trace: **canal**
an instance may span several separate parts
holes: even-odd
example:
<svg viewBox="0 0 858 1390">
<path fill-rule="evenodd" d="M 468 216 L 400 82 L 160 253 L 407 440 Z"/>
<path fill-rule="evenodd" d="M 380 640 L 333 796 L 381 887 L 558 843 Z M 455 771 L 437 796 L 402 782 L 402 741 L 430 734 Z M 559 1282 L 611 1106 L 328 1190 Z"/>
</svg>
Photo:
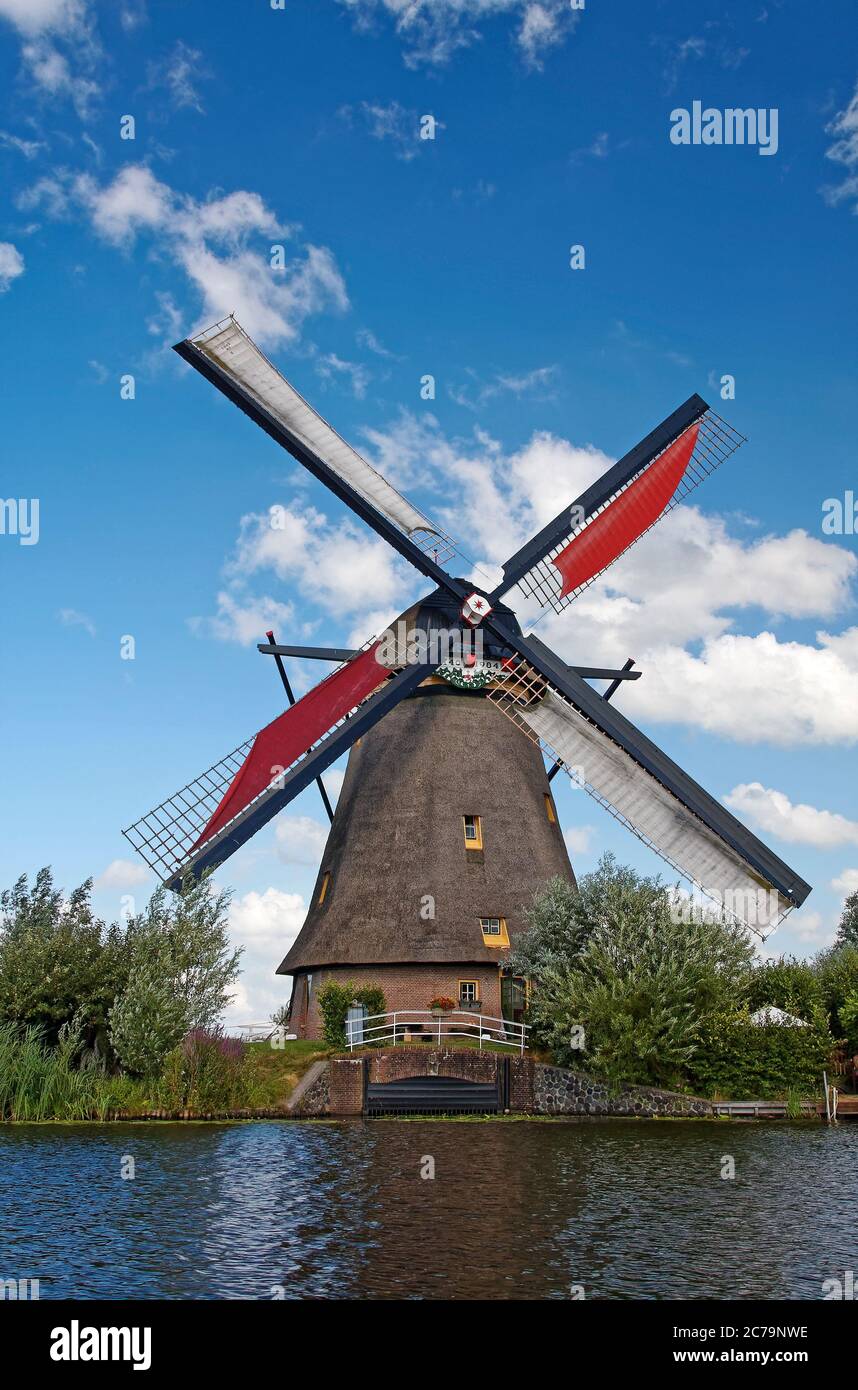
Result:
<svg viewBox="0 0 858 1390">
<path fill-rule="evenodd" d="M 0 1279 L 38 1279 L 41 1298 L 295 1299 L 322 1298 L 654 1299 L 820 1299 L 824 1281 L 858 1268 L 854 1213 L 858 1178 L 858 1126 L 689 1122 L 365 1122 L 317 1124 L 292 1122 L 229 1124 L 0 1125 Z"/>
</svg>

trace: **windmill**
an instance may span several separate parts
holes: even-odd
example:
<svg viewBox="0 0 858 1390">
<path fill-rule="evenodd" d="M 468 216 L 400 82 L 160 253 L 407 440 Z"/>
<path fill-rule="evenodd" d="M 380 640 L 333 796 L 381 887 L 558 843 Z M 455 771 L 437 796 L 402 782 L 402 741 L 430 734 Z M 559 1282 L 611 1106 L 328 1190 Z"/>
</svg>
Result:
<svg viewBox="0 0 858 1390">
<path fill-rule="evenodd" d="M 525 635 L 504 597 L 514 590 L 555 613 L 565 610 L 583 590 L 745 441 L 697 395 L 692 395 L 505 563 L 501 580 L 490 592 L 453 573 L 457 543 L 407 500 L 319 416 L 231 317 L 175 347 L 180 356 L 236 405 L 430 582 L 432 589 L 384 634 L 356 650 L 278 645 L 272 632 L 258 650 L 275 657 L 290 703 L 285 712 L 122 833 L 170 888 L 223 863 L 335 762 L 352 748 L 346 783 L 353 804 L 364 740 L 377 751 L 363 781 L 393 776 L 397 752 L 379 723 L 399 732 L 412 752 L 420 730 L 406 726 L 418 692 L 480 690 L 481 732 L 491 743 L 491 766 L 516 762 L 533 798 L 544 797 L 550 823 L 554 812 L 544 787 L 560 768 L 681 875 L 738 920 L 764 935 L 807 897 L 811 887 L 620 712 L 611 701 L 621 682 L 641 676 L 631 660 L 620 670 L 569 665 L 533 634 Z M 337 950 L 347 964 L 403 960 L 397 947 L 359 948 L 357 958 L 321 928 L 330 870 L 323 867 L 305 933 L 328 945 L 289 955 L 280 969 L 292 973 L 326 964 Z M 335 670 L 295 703 L 283 665 L 283 656 L 312 657 L 336 663 Z M 538 868 L 571 874 L 556 824 L 557 850 L 533 841 Z M 444 744 L 443 699 L 435 702 L 435 752 Z M 432 646 L 438 632 L 453 642 L 453 656 Z M 459 760 L 469 757 L 467 729 L 459 732 Z M 512 856 L 502 865 L 505 873 L 525 872 Z M 351 803 L 352 827 L 363 824 L 363 811 Z M 588 682 L 609 681 L 602 694 Z M 339 806 L 331 837 L 337 842 Z"/>
</svg>

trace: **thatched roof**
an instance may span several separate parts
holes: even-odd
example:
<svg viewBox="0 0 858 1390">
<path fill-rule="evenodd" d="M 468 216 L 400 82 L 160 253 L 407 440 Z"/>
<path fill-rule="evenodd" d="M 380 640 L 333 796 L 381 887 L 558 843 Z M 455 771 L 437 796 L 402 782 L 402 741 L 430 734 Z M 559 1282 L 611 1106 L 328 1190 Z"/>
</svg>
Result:
<svg viewBox="0 0 858 1390">
<path fill-rule="evenodd" d="M 279 968 L 279 974 L 337 964 L 464 962 L 498 962 L 500 951 L 483 945 L 480 917 L 505 917 L 511 938 L 525 927 L 524 915 L 535 894 L 554 874 L 574 879 L 559 824 L 549 821 L 544 800 L 549 789 L 541 753 L 482 693 L 455 691 L 447 684 L 430 684 L 402 702 L 353 748 L 305 926 Z M 484 847 L 482 852 L 464 848 L 463 816 L 481 816 Z M 429 894 L 435 901 L 434 920 L 420 916 Z M 323 904 L 318 901 L 325 873 L 331 874 Z"/>
</svg>

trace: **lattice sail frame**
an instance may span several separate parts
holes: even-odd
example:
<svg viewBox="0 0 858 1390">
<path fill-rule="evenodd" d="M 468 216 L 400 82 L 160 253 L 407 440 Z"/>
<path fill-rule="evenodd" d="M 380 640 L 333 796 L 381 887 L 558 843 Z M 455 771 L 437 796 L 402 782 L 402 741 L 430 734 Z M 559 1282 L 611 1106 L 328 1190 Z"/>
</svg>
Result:
<svg viewBox="0 0 858 1390">
<path fill-rule="evenodd" d="M 134 849 L 165 883 L 189 862 L 198 846 L 199 838 L 212 818 L 252 748 L 259 731 L 252 737 L 122 832 Z M 323 743 L 355 713 L 357 705 L 338 720 L 300 756 L 273 776 L 265 789 L 219 830 L 218 835 L 227 832 L 231 824 L 255 805 L 311 753 Z M 360 704 L 366 703 L 388 679 L 392 668 L 379 664 L 379 684 Z M 361 653 L 368 650 L 377 639 L 373 637 L 360 648 Z M 324 679 L 329 681 L 346 663 L 341 663 Z"/>
<path fill-rule="evenodd" d="M 699 431 L 694 450 L 678 487 L 664 511 L 621 554 L 625 553 L 664 516 L 678 505 L 746 441 L 745 437 L 710 409 L 696 423 Z M 537 601 L 541 607 L 561 612 L 585 589 L 611 566 L 605 566 L 583 583 L 565 595 L 561 594 L 563 579 L 560 570 L 551 562 L 592 524 L 594 520 L 652 465 L 661 454 L 650 460 L 579 527 L 574 529 L 516 583 L 524 595 Z"/>
<path fill-rule="evenodd" d="M 591 796 L 620 823 L 681 876 L 693 884 L 726 915 L 764 940 L 795 907 L 769 884 L 768 889 L 747 865 L 744 871 L 747 879 L 757 883 L 749 898 L 745 890 L 718 891 L 705 883 L 636 823 L 588 779 L 582 766 L 572 763 L 536 726 L 540 722 L 537 712 L 544 706 L 547 696 L 569 721 L 571 730 L 578 721 L 633 765 L 639 774 L 651 783 L 651 796 L 662 803 L 669 796 L 683 812 L 698 834 L 711 844 L 723 845 L 716 833 L 664 788 L 660 782 L 565 698 L 540 674 L 526 663 L 522 662 L 494 683 L 488 694 L 489 700 L 553 762 L 561 765 L 573 781 Z M 746 909 L 744 914 L 730 906 L 732 894 L 739 893 Z M 761 922 L 750 919 L 758 915 L 766 919 Z M 534 722 L 528 722 L 528 709 Z M 730 847 L 723 846 L 721 852 L 726 853 Z M 775 904 L 774 914 L 768 911 Z"/>
</svg>

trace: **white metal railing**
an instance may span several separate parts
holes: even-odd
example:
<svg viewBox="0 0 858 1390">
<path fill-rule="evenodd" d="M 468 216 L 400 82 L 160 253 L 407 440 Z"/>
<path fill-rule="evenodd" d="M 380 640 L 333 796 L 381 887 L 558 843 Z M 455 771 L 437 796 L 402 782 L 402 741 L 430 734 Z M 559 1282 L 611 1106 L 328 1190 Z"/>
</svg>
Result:
<svg viewBox="0 0 858 1390">
<path fill-rule="evenodd" d="M 528 1026 L 524 1024 L 482 1015 L 471 1010 L 452 1010 L 441 1013 L 428 1010 L 399 1010 L 345 1020 L 348 1050 L 371 1044 L 403 1043 L 419 1037 L 435 1039 L 439 1045 L 447 1038 L 469 1038 L 473 1041 L 477 1033 L 480 1051 L 485 1042 L 507 1046 L 523 1053 L 528 1047 L 527 1038 Z"/>
</svg>

